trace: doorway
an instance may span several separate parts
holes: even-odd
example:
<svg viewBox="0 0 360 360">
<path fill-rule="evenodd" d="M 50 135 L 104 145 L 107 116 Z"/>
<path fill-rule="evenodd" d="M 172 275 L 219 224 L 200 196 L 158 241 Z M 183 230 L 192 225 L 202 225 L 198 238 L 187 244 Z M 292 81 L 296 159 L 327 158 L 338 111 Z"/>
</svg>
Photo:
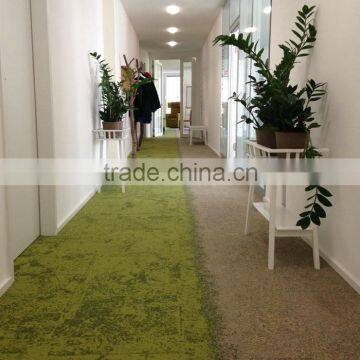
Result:
<svg viewBox="0 0 360 360">
<path fill-rule="evenodd" d="M 156 60 L 153 62 L 156 85 L 159 89 L 158 92 L 161 99 L 162 107 L 161 111 L 155 114 L 155 120 L 154 124 L 155 132 L 155 136 L 160 136 L 168 129 L 172 129 L 177 130 L 180 136 L 188 136 L 193 117 L 194 95 L 193 87 L 194 65 L 194 59 L 170 59 Z M 158 124 L 162 124 L 163 131 L 161 134 L 159 129 L 161 125 Z"/>
<path fill-rule="evenodd" d="M 162 105 L 161 114 L 163 132 L 166 132 L 166 129 L 180 129 L 181 99 L 181 81 L 180 60 L 174 59 L 168 60 L 156 60 L 154 63 L 159 67 L 161 67 L 161 80 L 162 78 L 161 101 Z"/>
<path fill-rule="evenodd" d="M 157 60 L 153 62 L 154 83 L 160 99 L 160 100 L 162 104 L 163 88 L 163 67 L 161 62 Z M 153 137 L 158 137 L 163 135 L 164 133 L 164 124 L 162 112 L 162 109 L 160 109 L 155 112 L 152 127 L 151 125 L 152 130 L 151 132 Z"/>
</svg>

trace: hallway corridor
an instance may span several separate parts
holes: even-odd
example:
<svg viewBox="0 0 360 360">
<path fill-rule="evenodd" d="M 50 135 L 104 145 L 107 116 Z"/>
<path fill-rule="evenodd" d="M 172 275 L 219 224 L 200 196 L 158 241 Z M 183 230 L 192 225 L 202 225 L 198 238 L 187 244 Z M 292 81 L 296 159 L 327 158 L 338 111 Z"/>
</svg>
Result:
<svg viewBox="0 0 360 360">
<path fill-rule="evenodd" d="M 95 196 L 57 237 L 39 239 L 17 259 L 15 266 L 16 283 L 0 300 L 0 359 L 117 359 L 214 359 L 214 352 L 209 319 L 206 310 L 205 290 L 198 274 L 194 219 L 191 215 L 184 186 L 145 187 L 129 186 L 125 195 L 116 187 L 104 187 L 102 193 Z M 177 138 L 147 139 L 142 152 L 142 157 L 179 157 Z"/>
<path fill-rule="evenodd" d="M 360 360 L 360 244 L 359 237 L 360 191 L 360 61 L 360 50 L 353 38 L 360 30 L 360 1 L 309 0 L 0 0 L 0 360 Z"/>
</svg>

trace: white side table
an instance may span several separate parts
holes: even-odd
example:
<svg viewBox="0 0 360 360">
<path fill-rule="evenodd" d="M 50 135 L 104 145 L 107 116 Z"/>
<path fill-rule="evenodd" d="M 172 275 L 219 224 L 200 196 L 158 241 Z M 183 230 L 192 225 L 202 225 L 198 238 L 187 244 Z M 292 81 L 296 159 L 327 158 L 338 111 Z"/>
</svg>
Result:
<svg viewBox="0 0 360 360">
<path fill-rule="evenodd" d="M 98 129 L 93 131 L 96 140 L 100 142 L 100 160 L 107 160 L 109 150 L 109 142 L 118 142 L 118 152 L 119 160 L 124 160 L 127 158 L 126 149 L 126 141 L 128 138 L 130 129 L 116 130 L 108 130 Z M 126 190 L 124 183 L 121 183 L 122 191 L 124 194 Z M 99 193 L 101 190 L 101 186 L 99 186 L 98 191 Z"/>
<path fill-rule="evenodd" d="M 190 145 L 194 144 L 193 143 L 193 135 L 195 131 L 201 132 L 206 146 L 208 143 L 208 138 L 207 127 L 205 126 L 190 126 Z"/>
</svg>

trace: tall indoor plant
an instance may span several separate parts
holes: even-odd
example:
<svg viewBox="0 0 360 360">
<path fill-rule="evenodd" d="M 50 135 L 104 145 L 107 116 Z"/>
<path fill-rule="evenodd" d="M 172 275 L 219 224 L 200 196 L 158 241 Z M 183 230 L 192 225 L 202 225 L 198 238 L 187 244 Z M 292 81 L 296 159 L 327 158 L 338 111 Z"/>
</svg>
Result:
<svg viewBox="0 0 360 360">
<path fill-rule="evenodd" d="M 220 35 L 215 39 L 214 44 L 235 46 L 245 53 L 248 58 L 252 60 L 259 77 L 249 76 L 249 82 L 254 90 L 255 96 L 248 99 L 242 98 L 235 93 L 232 98 L 241 103 L 247 111 L 247 115 L 243 115 L 243 121 L 254 126 L 259 142 L 268 147 L 276 147 L 281 149 L 304 148 L 304 157 L 313 158 L 321 155 L 311 146 L 310 135 L 311 130 L 320 126 L 315 120 L 311 105 L 322 98 L 326 93 L 324 89 L 325 83 L 318 83 L 312 79 L 307 82 L 304 88 L 290 84 L 291 73 L 297 63 L 303 58 L 308 56 L 316 41 L 317 35 L 317 30 L 313 23 L 315 12 L 315 6 L 310 7 L 304 4 L 296 19 L 295 27 L 292 31 L 295 37 L 280 46 L 283 52 L 283 56 L 281 61 L 272 72 L 269 65 L 263 58 L 264 49 L 258 49 L 258 43 L 252 42 L 252 34 L 245 37 L 243 33 L 237 37 L 233 35 Z M 327 217 L 324 208 L 332 205 L 329 199 L 332 195 L 329 191 L 320 186 L 308 186 L 305 191 L 313 192 L 305 212 L 300 215 L 300 221 L 296 224 L 304 229 L 308 228 L 311 224 L 320 225 L 321 219 Z"/>
<path fill-rule="evenodd" d="M 215 44 L 235 46 L 244 52 L 253 62 L 260 77 L 249 76 L 249 82 L 253 87 L 255 95 L 251 99 L 240 98 L 234 93 L 234 99 L 242 103 L 246 109 L 248 114 L 244 116 L 243 120 L 250 124 L 253 124 L 259 136 L 264 131 L 273 136 L 272 141 L 275 145 L 275 135 L 277 148 L 302 148 L 306 149 L 309 144 L 309 136 L 310 130 L 320 126 L 315 121 L 311 107 L 311 103 L 320 100 L 325 93 L 323 84 L 310 79 L 302 90 L 298 85 L 290 85 L 290 77 L 292 71 L 301 58 L 308 56 L 316 41 L 317 31 L 312 23 L 316 7 L 309 7 L 305 5 L 298 13 L 295 30 L 291 30 L 296 37 L 279 46 L 283 52 L 282 61 L 271 71 L 269 65 L 263 58 L 264 49 L 258 49 L 258 43 L 253 43 L 251 33 L 246 38 L 243 33 L 238 36 L 232 35 L 220 35 L 215 40 Z"/>
<path fill-rule="evenodd" d="M 95 52 L 90 54 L 95 60 L 97 60 L 100 66 L 101 76 L 101 80 L 99 85 L 102 93 L 100 109 L 99 112 L 103 127 L 104 130 L 122 130 L 123 126 L 123 118 L 130 108 L 122 91 L 122 82 L 114 81 L 111 72 L 110 66 L 105 61 L 98 53 Z"/>
</svg>

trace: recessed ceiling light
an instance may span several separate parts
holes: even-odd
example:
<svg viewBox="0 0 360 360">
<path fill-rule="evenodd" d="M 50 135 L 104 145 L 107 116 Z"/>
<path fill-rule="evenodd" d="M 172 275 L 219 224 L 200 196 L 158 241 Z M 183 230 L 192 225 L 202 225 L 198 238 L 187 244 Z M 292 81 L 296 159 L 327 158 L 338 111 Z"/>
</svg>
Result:
<svg viewBox="0 0 360 360">
<path fill-rule="evenodd" d="M 244 31 L 244 32 L 249 34 L 250 33 L 254 33 L 258 30 L 257 29 L 256 27 L 247 27 L 249 28 L 245 28 Z"/>
<path fill-rule="evenodd" d="M 271 14 L 272 10 L 272 6 L 268 6 L 264 8 L 263 12 L 268 15 Z"/>
<path fill-rule="evenodd" d="M 167 32 L 172 33 L 170 34 L 174 34 L 178 32 L 180 30 L 178 28 L 174 27 L 169 27 L 167 30 Z"/>
<path fill-rule="evenodd" d="M 175 41 L 171 41 L 167 43 L 170 47 L 174 47 L 179 44 Z"/>
<path fill-rule="evenodd" d="M 180 12 L 180 8 L 176 5 L 170 5 L 166 7 L 166 10 L 169 14 L 174 15 L 178 14 Z"/>
</svg>

